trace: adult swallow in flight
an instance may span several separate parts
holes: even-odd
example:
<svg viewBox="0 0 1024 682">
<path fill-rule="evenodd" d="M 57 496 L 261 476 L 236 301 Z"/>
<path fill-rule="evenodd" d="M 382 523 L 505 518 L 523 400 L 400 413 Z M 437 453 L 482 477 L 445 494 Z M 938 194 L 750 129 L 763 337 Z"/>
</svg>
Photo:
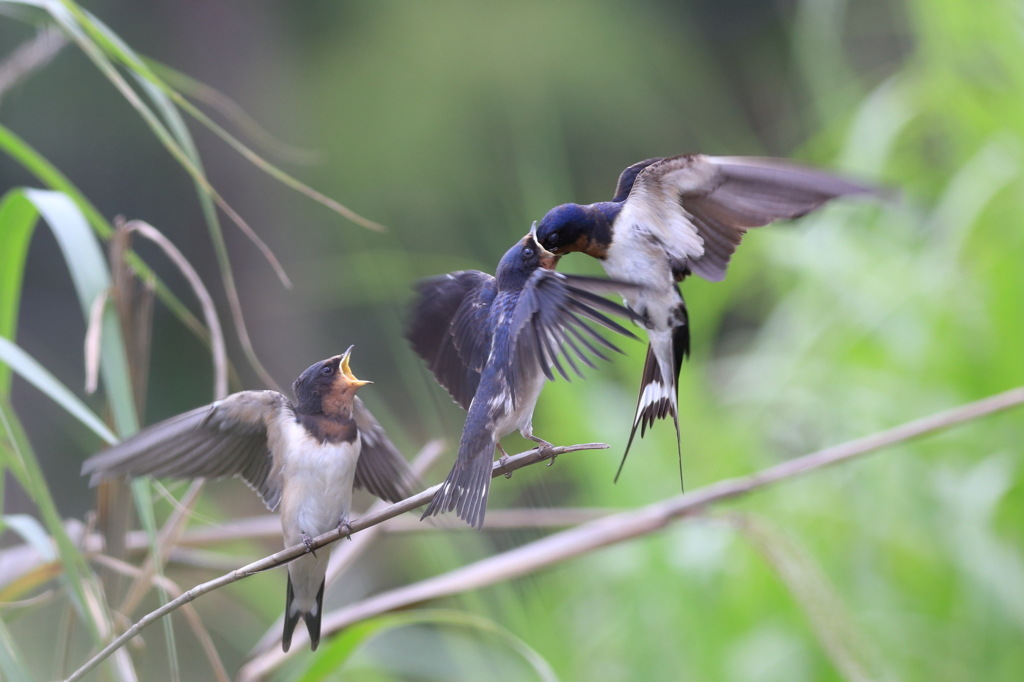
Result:
<svg viewBox="0 0 1024 682">
<path fill-rule="evenodd" d="M 578 250 L 602 261 L 605 271 L 613 279 L 637 283 L 644 286 L 620 291 L 631 309 L 648 319 L 649 345 L 630 436 L 623 459 L 623 465 L 639 425 L 641 434 L 658 419 L 673 416 L 682 466 L 677 404 L 677 380 L 683 359 L 689 354 L 690 344 L 687 309 L 677 284 L 692 273 L 712 282 L 722 281 L 732 255 L 747 230 L 779 220 L 801 217 L 835 197 L 875 192 L 871 188 L 780 159 L 737 157 L 716 157 L 695 154 L 644 160 L 622 171 L 613 200 L 586 205 L 568 203 L 552 208 L 541 220 L 536 231 L 539 243 L 558 256 Z"/>
<path fill-rule="evenodd" d="M 502 451 L 499 440 L 516 429 L 525 437 L 550 448 L 550 443 L 532 435 L 532 415 L 545 380 L 554 378 L 552 367 L 568 380 L 569 376 L 557 356 L 561 353 L 566 364 L 582 377 L 577 361 L 595 367 L 583 349 L 607 361 L 597 346 L 619 351 L 585 322 L 589 320 L 629 337 L 635 336 L 604 313 L 640 320 L 637 314 L 597 294 L 635 290 L 636 286 L 602 279 L 564 275 L 551 269 L 556 258 L 539 246 L 532 231 L 504 255 L 494 277 L 480 271 L 461 271 L 421 281 L 406 333 L 414 349 L 426 362 L 437 380 L 468 413 L 456 461 L 448 477 L 423 514 L 423 518 L 452 510 L 471 526 L 482 528 L 495 448 Z"/>
<path fill-rule="evenodd" d="M 271 511 L 280 508 L 285 547 L 302 542 L 309 548 L 313 538 L 335 528 L 348 528 L 353 484 L 393 503 L 413 494 L 415 476 L 376 420 L 355 394 L 359 387 L 372 382 L 357 380 L 349 366 L 351 347 L 344 353 L 311 365 L 293 384 L 295 403 L 276 391 L 244 391 L 151 426 L 85 461 L 81 472 L 90 475 L 90 485 L 121 475 L 216 479 L 239 475 L 258 494 Z M 319 642 L 325 576 L 331 545 L 288 563 L 288 586 L 282 646 L 288 652 L 294 627 L 301 615 L 306 624 L 313 651 Z"/>
</svg>

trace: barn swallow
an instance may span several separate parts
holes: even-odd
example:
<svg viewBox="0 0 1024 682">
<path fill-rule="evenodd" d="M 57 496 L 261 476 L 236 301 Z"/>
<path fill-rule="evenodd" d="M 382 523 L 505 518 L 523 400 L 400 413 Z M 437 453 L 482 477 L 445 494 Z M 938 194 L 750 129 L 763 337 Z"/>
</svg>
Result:
<svg viewBox="0 0 1024 682">
<path fill-rule="evenodd" d="M 532 433 L 532 415 L 545 380 L 554 378 L 552 367 L 568 381 L 569 375 L 557 357 L 560 352 L 566 364 L 582 377 L 576 359 L 590 367 L 595 366 L 583 349 L 607 361 L 597 346 L 621 352 L 586 323 L 586 319 L 635 339 L 631 332 L 607 316 L 606 312 L 637 320 L 639 315 L 598 295 L 624 290 L 632 292 L 637 286 L 597 278 L 570 276 L 554 271 L 554 255 L 540 247 L 532 231 L 504 255 L 494 276 L 478 271 L 461 271 L 421 281 L 416 286 L 418 294 L 405 334 L 417 354 L 426 361 L 437 380 L 468 413 L 454 466 L 421 518 L 452 511 L 476 529 L 483 525 L 495 447 L 506 457 L 499 440 L 518 428 L 522 436 L 549 448 L 551 444 Z"/>
<path fill-rule="evenodd" d="M 295 403 L 276 391 L 244 391 L 149 427 L 83 462 L 82 475 L 90 475 L 90 486 L 121 475 L 218 479 L 239 475 L 272 512 L 279 507 L 285 547 L 301 542 L 311 549 L 312 538 L 336 528 L 348 530 L 353 484 L 393 503 L 412 494 L 416 477 L 381 427 L 355 394 L 358 388 L 371 382 L 356 379 L 349 366 L 351 346 L 346 352 L 308 367 L 293 384 Z M 282 647 L 288 652 L 294 628 L 300 616 L 305 621 L 313 651 L 319 643 L 325 576 L 331 545 L 304 555 L 288 564 L 288 583 Z"/>
<path fill-rule="evenodd" d="M 625 169 L 620 176 L 613 200 L 585 205 L 569 203 L 552 208 L 541 220 L 536 230 L 539 243 L 559 257 L 578 250 L 600 260 L 610 278 L 644 285 L 621 293 L 629 307 L 648 320 L 649 344 L 629 440 L 622 461 L 623 465 L 639 425 L 642 435 L 655 421 L 671 415 L 674 421 L 681 467 L 681 445 L 677 405 L 677 381 L 683 359 L 690 353 L 690 339 L 687 307 L 677 284 L 692 273 L 714 283 L 723 279 L 731 257 L 747 229 L 804 215 L 839 196 L 872 193 L 874 189 L 784 160 L 747 157 L 713 157 L 697 154 L 644 160 Z"/>
</svg>

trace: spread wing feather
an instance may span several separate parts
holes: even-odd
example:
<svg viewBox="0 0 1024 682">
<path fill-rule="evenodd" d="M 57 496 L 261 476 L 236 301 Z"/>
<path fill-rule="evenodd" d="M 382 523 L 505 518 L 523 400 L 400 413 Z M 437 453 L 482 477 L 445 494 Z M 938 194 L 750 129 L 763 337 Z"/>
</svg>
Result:
<svg viewBox="0 0 1024 682">
<path fill-rule="evenodd" d="M 268 433 L 276 432 L 278 420 L 291 414 L 291 405 L 283 395 L 274 391 L 244 391 L 145 428 L 133 436 L 83 462 L 82 475 L 90 474 L 90 485 L 96 485 L 100 481 L 125 475 L 186 478 L 224 478 L 232 476 L 241 476 L 250 488 L 258 492 L 269 509 L 274 510 L 280 502 L 281 482 L 273 467 L 274 463 L 268 445 Z"/>
<path fill-rule="evenodd" d="M 491 331 L 485 322 L 497 289 L 494 277 L 480 271 L 460 271 L 420 281 L 415 287 L 419 295 L 412 308 L 405 333 L 415 352 L 425 361 L 437 380 L 463 409 L 468 410 L 477 389 L 491 346 Z"/>
<path fill-rule="evenodd" d="M 701 155 L 683 155 L 648 163 L 638 173 L 624 206 L 628 221 L 654 234 L 664 242 L 672 257 L 686 264 L 689 270 L 710 281 L 719 281 L 724 278 L 731 257 L 747 229 L 802 216 L 839 196 L 876 193 L 876 189 L 784 160 L 747 157 L 712 157 Z"/>
<path fill-rule="evenodd" d="M 593 363 L 573 339 L 597 356 L 606 359 L 586 338 L 584 333 L 609 349 L 620 352 L 616 346 L 599 334 L 581 318 L 586 318 L 625 336 L 636 338 L 634 334 L 604 313 L 613 314 L 643 323 L 644 319 L 632 311 L 596 294 L 611 292 L 620 293 L 637 285 L 604 279 L 569 275 L 545 269 L 538 269 L 532 273 L 519 298 L 510 325 L 512 340 L 512 362 L 510 382 L 513 393 L 535 372 L 538 364 L 549 380 L 554 378 L 552 367 L 568 381 L 569 376 L 559 361 L 560 354 L 577 374 L 583 376 L 573 360 L 577 359 L 593 368 Z"/>
<path fill-rule="evenodd" d="M 355 397 L 353 413 L 361 438 L 361 451 L 355 474 L 355 485 L 382 499 L 392 502 L 397 502 L 408 497 L 421 487 L 405 459 L 388 438 L 384 430 L 358 397 Z"/>
</svg>

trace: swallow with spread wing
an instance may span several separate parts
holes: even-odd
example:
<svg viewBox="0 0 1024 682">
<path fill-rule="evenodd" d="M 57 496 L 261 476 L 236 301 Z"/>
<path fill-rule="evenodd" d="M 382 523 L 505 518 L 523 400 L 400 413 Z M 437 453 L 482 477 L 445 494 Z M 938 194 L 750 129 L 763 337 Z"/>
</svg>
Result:
<svg viewBox="0 0 1024 682">
<path fill-rule="evenodd" d="M 723 280 L 732 255 L 747 230 L 779 220 L 797 218 L 840 196 L 873 193 L 872 188 L 778 158 L 714 157 L 695 154 L 645 160 L 629 167 L 621 173 L 613 200 L 585 205 L 566 203 L 550 210 L 535 229 L 539 243 L 558 257 L 578 250 L 602 261 L 606 273 L 614 279 L 644 285 L 620 291 L 630 308 L 649 320 L 648 329 L 649 345 L 633 424 L 623 459 L 623 464 L 639 426 L 642 438 L 647 427 L 670 415 L 674 420 L 681 463 L 681 450 L 677 403 L 677 380 L 683 359 L 689 354 L 690 340 L 687 308 L 677 284 L 692 273 L 712 282 Z"/>
<path fill-rule="evenodd" d="M 396 502 L 412 494 L 418 483 L 410 468 L 355 392 L 369 382 L 356 379 L 349 366 L 350 348 L 345 353 L 311 365 L 293 384 L 295 403 L 276 391 L 244 391 L 153 425 L 85 461 L 82 474 L 91 476 L 90 485 L 121 475 L 215 479 L 238 476 L 259 494 L 270 511 L 280 508 L 285 547 L 303 542 L 309 548 L 314 537 L 336 528 L 348 529 L 353 486 L 360 487 L 385 500 Z M 293 631 L 300 617 L 305 621 L 313 651 L 319 643 L 325 573 L 330 553 L 330 545 L 317 552 L 305 554 L 288 565 L 288 585 L 282 644 L 285 652 L 289 649 Z"/>
<path fill-rule="evenodd" d="M 587 320 L 636 339 L 632 333 L 609 317 L 609 313 L 644 322 L 637 314 L 598 295 L 640 288 L 636 285 L 595 278 L 564 275 L 553 270 L 554 256 L 540 247 L 532 231 L 504 255 L 494 276 L 478 271 L 461 271 L 421 281 L 406 332 L 415 352 L 424 359 L 437 380 L 468 413 L 454 467 L 422 517 L 453 511 L 471 526 L 482 528 L 496 447 L 502 452 L 499 439 L 518 429 L 523 436 L 550 448 L 550 443 L 533 435 L 532 414 L 545 381 L 554 378 L 552 368 L 568 380 L 569 375 L 562 362 L 582 377 L 578 363 L 594 367 L 588 353 L 607 360 L 601 349 L 619 350 L 587 324 Z"/>
</svg>

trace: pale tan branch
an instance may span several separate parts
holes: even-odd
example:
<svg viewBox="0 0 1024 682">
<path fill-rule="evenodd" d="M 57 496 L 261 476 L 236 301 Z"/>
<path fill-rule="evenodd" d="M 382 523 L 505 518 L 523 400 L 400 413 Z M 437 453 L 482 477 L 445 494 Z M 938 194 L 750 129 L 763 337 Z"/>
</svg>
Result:
<svg viewBox="0 0 1024 682">
<path fill-rule="evenodd" d="M 472 590 L 525 575 L 595 550 L 659 530 L 678 518 L 701 511 L 710 504 L 738 497 L 763 487 L 890 446 L 1024 403 L 1024 391 L 1022 387 L 930 416 L 866 437 L 828 448 L 778 464 L 751 475 L 722 481 L 642 508 L 605 517 L 428 579 L 380 594 L 323 615 L 322 634 L 326 636 L 360 621 L 394 610 Z M 290 655 L 280 651 L 267 651 L 244 666 L 236 679 L 248 682 L 260 679 L 302 648 L 305 634 L 296 632 Z"/>
<path fill-rule="evenodd" d="M 337 541 L 343 536 L 339 529 L 315 537 L 310 545 L 298 544 L 240 568 L 232 572 L 197 586 L 145 616 L 71 675 L 66 682 L 73 682 L 80 679 L 149 625 L 200 596 L 214 590 L 260 572 L 281 566 L 308 552 Z M 571 452 L 583 450 L 606 449 L 608 444 L 598 443 L 578 445 L 529 450 L 514 456 L 503 462 L 495 462 L 492 471 L 492 477 L 507 474 L 526 466 Z M 370 513 L 350 523 L 350 533 L 354 534 L 376 525 L 386 520 L 429 503 L 441 486 L 439 484 L 375 513 Z"/>
<path fill-rule="evenodd" d="M 182 613 L 207 656 L 216 679 L 220 682 L 230 682 L 230 678 L 210 636 L 194 607 L 190 604 L 182 605 Z M 140 569 L 118 559 L 104 555 L 96 555 L 91 558 L 95 561 L 125 575 L 132 577 L 139 581 L 146 579 L 158 584 L 169 594 L 175 597 L 181 596 L 182 590 L 176 583 L 164 576 L 147 576 L 145 569 Z"/>
<path fill-rule="evenodd" d="M 159 532 L 155 539 L 157 556 L 150 555 L 143 565 L 138 577 L 133 583 L 131 588 L 125 596 L 118 610 L 125 615 L 130 615 L 142 600 L 148 591 L 158 567 L 163 567 L 169 554 L 174 548 L 189 518 L 191 508 L 198 500 L 204 481 L 200 479 L 193 481 L 180 502 Z"/>
<path fill-rule="evenodd" d="M 125 223 L 122 229 L 131 232 L 136 232 L 158 245 L 179 270 L 189 283 L 200 303 L 209 332 L 213 363 L 214 385 L 214 400 L 221 400 L 228 395 L 228 378 L 226 348 L 222 330 L 213 300 L 198 274 L 189 262 L 173 243 L 158 230 L 142 220 L 133 220 Z"/>
<path fill-rule="evenodd" d="M 445 574 L 375 596 L 326 615 L 322 623 L 325 635 L 375 615 L 421 602 L 468 591 L 532 572 L 585 553 L 658 530 L 676 519 L 703 509 L 707 505 L 738 497 L 771 484 L 797 476 L 1024 403 L 1024 387 L 1018 388 L 898 426 L 892 429 L 832 447 L 764 469 L 752 475 L 727 480 L 632 511 L 611 515 L 474 563 Z M 299 544 L 195 587 L 147 615 L 68 678 L 68 682 L 78 680 L 153 622 L 204 594 L 254 574 L 283 565 L 301 555 L 340 539 L 342 533 L 337 530 L 316 537 L 309 548 Z M 365 515 L 351 524 L 353 534 L 428 503 L 438 490 L 438 485 L 377 512 Z M 492 478 L 570 451 L 608 448 L 606 444 L 587 444 L 523 452 L 502 463 L 494 462 Z M 241 670 L 240 679 L 256 679 L 285 659 L 276 652 L 267 652 Z M 302 635 L 297 632 L 292 651 L 299 651 Z"/>
<path fill-rule="evenodd" d="M 36 71 L 46 66 L 60 51 L 67 44 L 66 40 L 60 30 L 52 26 L 44 26 L 34 38 L 24 43 L 14 50 L 7 59 L 0 63 L 0 100 L 11 89 L 28 78 Z"/>
</svg>

